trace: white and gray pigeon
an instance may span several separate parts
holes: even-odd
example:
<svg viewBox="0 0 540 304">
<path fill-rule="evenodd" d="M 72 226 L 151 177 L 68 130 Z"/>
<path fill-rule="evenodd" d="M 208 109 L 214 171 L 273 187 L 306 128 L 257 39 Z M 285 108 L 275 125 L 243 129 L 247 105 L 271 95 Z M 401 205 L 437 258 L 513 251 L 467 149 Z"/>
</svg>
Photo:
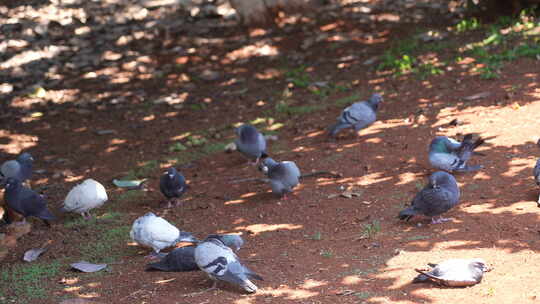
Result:
<svg viewBox="0 0 540 304">
<path fill-rule="evenodd" d="M 55 216 L 48 210 L 44 197 L 32 190 L 23 186 L 20 180 L 10 177 L 5 180 L 5 190 L 4 199 L 8 207 L 23 216 L 23 222 L 25 222 L 27 217 L 31 216 L 39 218 L 48 226 L 50 226 L 49 220 L 54 220 Z"/>
<path fill-rule="evenodd" d="M 472 166 L 467 165 L 467 163 L 477 147 L 484 143 L 484 140 L 480 138 L 473 142 L 472 134 L 467 134 L 464 138 L 462 142 L 457 141 L 451 138 L 444 136 L 438 136 L 432 140 L 429 146 L 429 161 L 432 166 L 438 169 L 450 172 L 456 171 L 461 172 L 466 172 L 478 170 L 482 168 L 480 165 Z"/>
<path fill-rule="evenodd" d="M 28 179 L 32 176 L 33 157 L 28 152 L 24 152 L 18 156 L 15 160 L 11 160 L 4 162 L 0 168 L 0 172 L 3 178 L 1 179 L 6 179 L 10 177 L 15 178 L 19 180 L 24 183 Z"/>
<path fill-rule="evenodd" d="M 147 270 L 176 271 L 182 272 L 200 270 L 195 261 L 195 250 L 196 244 L 187 246 L 176 248 L 158 262 L 148 264 Z M 206 238 L 215 238 L 220 240 L 228 247 L 235 251 L 239 250 L 244 243 L 243 239 L 239 235 L 231 234 L 211 234 Z"/>
<path fill-rule="evenodd" d="M 540 186 L 540 159 L 538 159 L 535 166 L 533 171 L 533 175 L 535 179 L 537 185 Z M 538 206 L 540 207 L 540 194 L 537 201 Z"/>
<path fill-rule="evenodd" d="M 294 187 L 296 187 L 299 183 L 299 179 L 301 175 L 300 171 L 295 162 L 291 161 L 276 162 L 273 158 L 268 157 L 263 159 L 260 169 L 267 175 L 270 181 L 272 192 L 282 197 L 286 198 L 286 194 L 292 192 Z"/>
<path fill-rule="evenodd" d="M 380 94 L 374 94 L 366 101 L 361 101 L 354 103 L 343 110 L 338 119 L 337 123 L 333 125 L 328 129 L 329 133 L 329 136 L 334 137 L 342 130 L 348 128 L 354 128 L 355 132 L 365 128 L 375 122 L 377 118 L 377 112 L 379 103 L 384 100 Z"/>
<path fill-rule="evenodd" d="M 218 280 L 228 282 L 238 286 L 250 293 L 256 292 L 258 288 L 251 280 L 264 280 L 261 276 L 255 273 L 242 264 L 232 249 L 228 247 L 220 240 L 214 237 L 209 237 L 197 245 L 195 249 L 195 261 L 200 269 L 208 274 L 208 275 L 214 282 L 213 286 L 208 290 L 216 289 Z"/>
<path fill-rule="evenodd" d="M 398 216 L 400 220 L 409 220 L 414 216 L 419 214 L 427 216 L 432 218 L 432 224 L 436 224 L 451 220 L 440 216 L 449 210 L 453 207 L 458 204 L 460 196 L 460 192 L 455 178 L 449 173 L 442 171 L 438 171 L 429 176 L 429 183 L 421 190 L 416 194 L 412 202 L 411 206 L 401 211 Z M 440 218 L 435 219 L 436 215 Z"/>
<path fill-rule="evenodd" d="M 236 129 L 237 136 L 238 136 L 235 142 L 238 151 L 242 153 L 251 163 L 252 159 L 255 163 L 255 166 L 259 162 L 260 158 L 267 157 L 266 150 L 266 141 L 263 135 L 253 126 L 248 124 L 244 124 Z"/>
<path fill-rule="evenodd" d="M 413 281 L 413 283 L 418 283 L 431 281 L 441 286 L 454 287 L 462 287 L 475 285 L 481 281 L 484 273 L 490 270 L 485 261 L 480 258 L 476 258 L 472 259 L 453 259 L 447 260 L 438 264 L 428 264 L 432 269 L 428 271 L 419 269 L 415 270 L 420 273 Z"/>
<path fill-rule="evenodd" d="M 153 256 L 159 256 L 159 252 L 163 249 L 173 246 L 180 242 L 190 242 L 195 243 L 199 241 L 191 234 L 192 233 L 181 231 L 164 219 L 155 215 L 154 213 L 148 212 L 143 216 L 136 219 L 132 226 L 130 233 L 130 236 L 134 241 L 143 246 L 151 248 L 154 250 Z"/>
<path fill-rule="evenodd" d="M 108 199 L 107 192 L 102 184 L 93 179 L 86 179 L 81 183 L 72 188 L 65 198 L 63 206 L 61 210 L 64 212 L 72 212 L 80 214 L 86 219 L 91 217 L 89 211 L 95 208 L 102 206 Z"/>
</svg>

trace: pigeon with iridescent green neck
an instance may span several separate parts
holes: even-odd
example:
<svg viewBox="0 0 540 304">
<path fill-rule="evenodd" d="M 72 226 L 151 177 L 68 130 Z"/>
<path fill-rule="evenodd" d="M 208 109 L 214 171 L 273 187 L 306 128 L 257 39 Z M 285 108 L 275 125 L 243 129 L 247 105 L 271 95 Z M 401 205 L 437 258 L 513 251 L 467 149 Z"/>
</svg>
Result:
<svg viewBox="0 0 540 304">
<path fill-rule="evenodd" d="M 480 138 L 475 141 L 474 142 L 471 134 L 467 134 L 461 143 L 451 138 L 444 136 L 438 136 L 431 141 L 429 148 L 429 161 L 432 166 L 438 169 L 450 172 L 456 171 L 459 172 L 466 172 L 478 170 L 482 168 L 482 165 L 469 166 L 467 163 L 477 147 L 484 143 L 484 140 Z"/>
</svg>

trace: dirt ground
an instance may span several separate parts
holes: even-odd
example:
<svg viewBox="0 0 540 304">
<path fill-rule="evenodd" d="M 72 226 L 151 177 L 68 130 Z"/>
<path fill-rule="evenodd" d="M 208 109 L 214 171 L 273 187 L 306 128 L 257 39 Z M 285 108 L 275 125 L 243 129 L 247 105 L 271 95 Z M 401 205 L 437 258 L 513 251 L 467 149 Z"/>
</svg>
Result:
<svg viewBox="0 0 540 304">
<path fill-rule="evenodd" d="M 363 1 L 375 8 L 360 19 L 352 6 L 333 10 L 300 24 L 251 31 L 251 36 L 229 21 L 202 18 L 182 25 L 174 32 L 156 30 L 150 40 L 143 38 L 118 47 L 96 42 L 102 53 L 123 53 L 123 58 L 72 70 L 62 65 L 56 72 L 63 77 L 51 83 L 50 71 L 22 77 L 29 85 L 37 81 L 47 92 L 24 93 L 20 86 L 4 96 L 12 105 L 1 104 L 0 160 L 12 159 L 22 151 L 29 151 L 35 159 L 32 187 L 46 194 L 50 209 L 59 217 L 50 228 L 32 219 L 32 232 L 22 237 L 2 262 L 0 303 L 56 303 L 76 297 L 102 303 L 451 303 L 535 303 L 540 293 L 537 287 L 540 244 L 538 193 L 531 171 L 540 153 L 538 146 L 540 114 L 540 60 L 522 57 L 503 66 L 498 78 L 486 80 L 456 62 L 441 74 L 423 78 L 413 74 L 398 76 L 377 69 L 377 64 L 368 61 L 403 40 L 427 28 L 444 29 L 456 22 L 431 7 L 424 8 L 424 18 L 414 23 L 406 17 L 419 11 L 377 6 L 383 1 Z M 212 285 L 203 272 L 173 273 L 144 271 L 149 251 L 132 243 L 128 234 L 132 221 L 151 210 L 182 229 L 201 237 L 211 233 L 241 233 L 247 244 L 237 253 L 248 266 L 264 277 L 257 293 L 248 296 L 232 286 L 190 297 L 184 296 Z M 427 218 L 416 217 L 410 222 L 400 222 L 396 217 L 433 172 L 427 160 L 427 145 L 436 134 L 459 138 L 470 132 L 487 140 L 471 162 L 485 166 L 481 171 L 455 175 L 462 193 L 459 205 L 446 214 L 454 221 L 432 226 Z M 278 141 L 269 141 L 269 154 L 277 159 L 295 161 L 303 173 L 321 170 L 339 172 L 342 177 L 306 177 L 288 200 L 273 197 L 268 184 L 253 181 L 230 183 L 234 180 L 262 175 L 238 153 L 224 153 L 223 145 L 234 140 L 234 124 L 256 120 L 259 129 L 278 136 Z M 445 259 L 483 257 L 493 268 L 479 284 L 468 288 L 444 288 L 428 284 L 411 284 L 416 269 Z M 349 130 L 331 142 L 323 133 L 344 107 L 357 99 L 366 99 L 375 91 L 384 95 L 376 123 L 356 135 Z M 109 202 L 93 212 L 97 219 L 85 223 L 79 216 L 57 212 L 72 185 L 90 177 L 102 182 L 109 192 Z M 190 186 L 180 207 L 165 209 L 158 185 L 159 175 L 172 164 L 184 174 Z M 55 270 L 41 277 L 17 276 L 15 269 L 23 269 L 22 254 L 50 239 L 51 248 L 38 259 L 37 265 L 53 265 Z M 89 274 L 72 272 L 68 264 L 83 259 L 110 264 L 106 271 Z M 129 175 L 148 179 L 146 191 L 117 189 L 111 180 Z M 447 38 L 451 46 L 477 40 L 481 33 L 473 32 L 466 35 Z M 207 141 L 199 147 L 188 146 L 195 133 Z M 338 195 L 348 188 L 359 195 L 349 198 Z M 15 4 L 6 10 L 10 14 L 24 9 Z M 149 16 L 164 14 L 162 10 L 151 10 Z M 54 41 L 59 46 L 64 42 L 62 36 Z M 457 126 L 448 125 L 454 119 L 460 120 Z M 480 98 L 465 98 L 484 92 Z M 438 54 L 451 53 L 443 48 Z"/>
</svg>

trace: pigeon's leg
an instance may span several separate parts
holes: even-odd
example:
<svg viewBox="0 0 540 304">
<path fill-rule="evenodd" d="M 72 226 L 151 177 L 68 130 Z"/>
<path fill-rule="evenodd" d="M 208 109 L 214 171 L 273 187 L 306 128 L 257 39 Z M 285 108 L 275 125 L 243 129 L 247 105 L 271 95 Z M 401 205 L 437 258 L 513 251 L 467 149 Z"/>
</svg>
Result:
<svg viewBox="0 0 540 304">
<path fill-rule="evenodd" d="M 185 294 L 184 297 L 191 297 L 199 295 L 213 290 L 217 289 L 218 282 L 217 280 L 213 280 L 212 279 L 213 283 L 212 287 L 209 288 L 198 292 L 188 293 L 190 294 Z"/>
<path fill-rule="evenodd" d="M 84 219 L 87 220 L 91 219 L 91 216 L 88 210 L 87 212 L 85 212 L 82 214 Z"/>
<path fill-rule="evenodd" d="M 182 205 L 182 201 L 178 198 L 175 198 L 173 199 L 174 203 L 174 207 L 178 207 Z"/>
<path fill-rule="evenodd" d="M 438 219 L 435 219 L 433 216 L 432 219 L 431 224 L 438 224 L 450 221 L 453 219 L 449 218 L 444 218 L 441 216 L 440 215 Z"/>
<path fill-rule="evenodd" d="M 167 204 L 165 208 L 168 208 L 166 209 L 171 208 L 172 208 L 172 206 L 171 199 L 168 199 L 167 202 Z"/>
<path fill-rule="evenodd" d="M 17 222 L 13 223 L 18 226 L 21 225 L 25 225 L 26 223 L 26 219 L 27 218 L 23 217 L 22 221 Z"/>
</svg>

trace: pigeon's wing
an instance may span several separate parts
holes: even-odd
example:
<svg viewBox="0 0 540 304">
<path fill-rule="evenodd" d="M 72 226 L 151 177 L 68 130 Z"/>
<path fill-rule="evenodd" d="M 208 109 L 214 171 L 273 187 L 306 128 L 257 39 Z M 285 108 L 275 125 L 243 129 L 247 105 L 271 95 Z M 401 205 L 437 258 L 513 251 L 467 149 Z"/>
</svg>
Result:
<svg viewBox="0 0 540 304">
<path fill-rule="evenodd" d="M 186 246 L 184 247 L 176 248 L 159 261 L 155 263 L 151 263 L 147 265 L 150 269 L 157 269 L 163 271 L 194 271 L 199 269 L 195 261 L 194 253 L 196 246 Z"/>
<path fill-rule="evenodd" d="M 462 147 L 462 143 L 454 139 L 450 138 L 446 138 L 446 139 L 444 142 L 448 150 L 451 151 L 455 152 L 459 151 Z"/>
<path fill-rule="evenodd" d="M 43 219 L 47 220 L 51 220 L 56 219 L 50 212 L 47 208 L 46 201 L 42 196 L 35 192 L 27 188 L 22 187 L 19 193 L 20 205 L 19 205 L 22 211 L 21 213 L 27 216 L 34 216 Z"/>
<path fill-rule="evenodd" d="M 64 210 L 70 212 L 72 211 L 77 212 L 84 212 L 82 196 L 83 195 L 81 187 L 81 185 L 79 184 L 72 188 L 69 192 L 64 201 Z"/>
<path fill-rule="evenodd" d="M 180 234 L 179 229 L 174 226 L 164 219 L 160 217 L 152 217 L 145 225 L 147 226 L 145 230 L 148 234 L 147 237 L 153 241 L 151 242 L 162 242 L 167 244 L 171 244 L 175 243 L 178 238 Z"/>
<path fill-rule="evenodd" d="M 286 161 L 281 163 L 271 168 L 268 172 L 268 177 L 273 180 L 278 180 L 282 182 L 286 186 L 292 186 L 298 184 L 298 180 L 300 176 L 300 172 L 298 168 L 294 162 Z"/>
<path fill-rule="evenodd" d="M 365 102 L 359 102 L 355 103 L 344 110 L 341 117 L 341 121 L 349 124 L 354 126 L 356 131 L 365 128 L 376 120 L 376 114 L 374 110 Z"/>
<path fill-rule="evenodd" d="M 231 261 L 227 266 L 227 271 L 219 278 L 224 281 L 237 285 L 243 288 L 249 292 L 255 292 L 258 288 L 254 283 L 249 280 L 248 273 L 246 273 L 246 268 L 237 260 L 235 261 Z M 253 273 L 249 276 L 262 279 L 260 276 Z"/>
<path fill-rule="evenodd" d="M 266 140 L 263 134 L 259 133 L 258 132 L 257 143 L 257 149 L 262 152 L 266 152 Z"/>
<path fill-rule="evenodd" d="M 2 175 L 6 178 L 11 177 L 21 180 L 21 165 L 15 160 L 11 160 L 4 162 L 0 168 L 0 171 Z"/>
<path fill-rule="evenodd" d="M 415 197 L 412 204 L 414 209 L 423 214 L 427 216 L 434 216 L 439 215 L 449 210 L 456 204 L 455 199 L 451 192 L 445 189 L 440 188 L 436 189 L 425 187 Z"/>
<path fill-rule="evenodd" d="M 539 184 L 540 186 L 540 159 L 538 159 L 534 168 L 533 173 L 535 179 L 538 185 Z"/>
</svg>

